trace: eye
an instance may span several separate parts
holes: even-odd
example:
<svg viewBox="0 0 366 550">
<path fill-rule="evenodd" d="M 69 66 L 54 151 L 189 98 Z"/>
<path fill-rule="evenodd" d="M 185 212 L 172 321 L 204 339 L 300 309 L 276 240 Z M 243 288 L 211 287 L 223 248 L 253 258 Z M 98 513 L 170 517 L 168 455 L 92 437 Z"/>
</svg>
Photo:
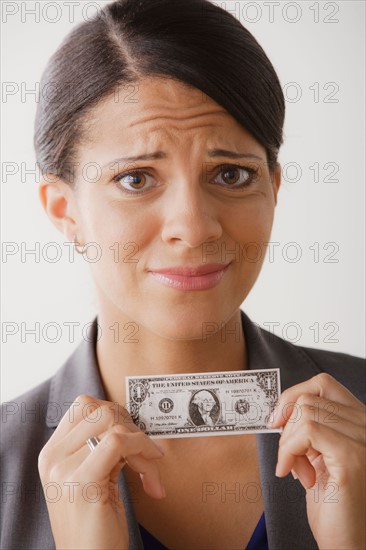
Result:
<svg viewBox="0 0 366 550">
<path fill-rule="evenodd" d="M 248 187 L 254 182 L 258 175 L 258 169 L 255 169 L 239 165 L 228 164 L 217 167 L 213 171 L 218 173 L 222 181 L 214 181 L 223 187 L 235 190 L 241 190 Z M 120 190 L 127 194 L 140 195 L 149 191 L 155 184 L 147 185 L 148 178 L 154 179 L 149 173 L 143 170 L 135 170 L 116 175 L 112 180 Z"/>
<path fill-rule="evenodd" d="M 238 165 L 223 165 L 219 167 L 219 174 L 222 174 L 221 179 L 222 177 L 223 183 L 218 183 L 225 187 L 236 189 L 239 188 L 249 187 L 253 182 L 256 178 L 258 174 L 258 170 L 251 168 Z"/>
<path fill-rule="evenodd" d="M 113 180 L 118 185 L 116 186 L 121 187 L 124 192 L 135 194 L 134 191 L 142 193 L 146 188 L 145 184 L 147 179 L 150 175 L 146 172 L 139 170 L 135 170 L 137 171 L 133 171 L 120 174 L 114 177 Z"/>
</svg>

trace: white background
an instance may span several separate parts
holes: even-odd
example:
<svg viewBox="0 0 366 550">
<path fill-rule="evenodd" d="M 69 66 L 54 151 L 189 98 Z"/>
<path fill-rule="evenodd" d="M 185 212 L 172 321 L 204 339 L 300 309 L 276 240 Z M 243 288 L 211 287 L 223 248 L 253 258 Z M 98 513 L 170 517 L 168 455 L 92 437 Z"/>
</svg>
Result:
<svg viewBox="0 0 366 550">
<path fill-rule="evenodd" d="M 287 167 L 279 194 L 271 240 L 280 244 L 274 250 L 274 261 L 270 262 L 268 254 L 258 281 L 242 307 L 252 320 L 263 326 L 270 322 L 278 323 L 275 333 L 299 345 L 344 352 L 363 357 L 365 353 L 365 298 L 364 291 L 365 257 L 364 191 L 365 187 L 364 137 L 365 65 L 364 1 L 347 1 L 337 2 L 236 2 L 214 2 L 235 14 L 257 39 L 271 60 L 287 93 L 285 139 L 279 158 L 282 165 Z M 48 59 L 74 24 L 95 13 L 96 2 L 74 2 L 74 22 L 63 2 L 40 2 L 37 11 L 35 2 L 2 2 L 2 79 L 8 93 L 2 97 L 2 242 L 13 244 L 20 251 L 2 260 L 2 401 L 10 400 L 51 376 L 61 365 L 83 337 L 82 329 L 97 314 L 94 293 L 87 262 L 79 255 L 70 263 L 65 239 L 49 221 L 39 201 L 37 175 L 24 173 L 21 166 L 34 167 L 33 135 L 36 95 L 28 92 L 35 89 Z M 55 263 L 48 261 L 46 245 L 51 241 L 58 244 L 62 253 L 61 260 Z M 50 329 L 42 337 L 42 329 L 53 321 L 62 328 L 60 341 L 51 342 L 56 332 Z M 35 248 L 37 242 L 40 250 L 39 262 L 34 255 L 21 256 L 21 250 Z M 35 328 L 37 322 L 40 328 L 40 341 L 36 343 L 34 335 L 25 334 L 25 329 Z M 78 322 L 73 342 L 69 337 L 66 322 Z M 286 248 L 290 242 L 296 242 L 301 253 L 300 261 L 290 262 L 296 252 L 293 246 Z M 334 163 L 339 167 L 333 182 L 326 181 L 333 171 L 328 163 Z M 316 183 L 313 168 L 319 162 L 320 178 Z M 333 257 L 339 262 L 329 263 L 334 246 L 340 247 Z M 5 336 L 10 326 L 14 327 L 16 334 Z M 11 177 L 7 172 L 12 166 L 18 171 Z M 315 258 L 315 247 L 319 245 L 319 259 Z M 13 82 L 13 95 L 8 94 Z M 49 258 L 56 251 L 49 249 Z"/>
</svg>

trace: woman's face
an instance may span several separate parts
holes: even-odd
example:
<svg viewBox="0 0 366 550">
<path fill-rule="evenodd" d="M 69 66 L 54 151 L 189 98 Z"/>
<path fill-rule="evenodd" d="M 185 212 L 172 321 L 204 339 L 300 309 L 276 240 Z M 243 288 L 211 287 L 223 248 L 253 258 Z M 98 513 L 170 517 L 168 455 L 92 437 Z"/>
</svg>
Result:
<svg viewBox="0 0 366 550">
<path fill-rule="evenodd" d="M 200 91 L 173 80 L 154 77 L 141 80 L 132 95 L 130 87 L 108 98 L 95 109 L 88 135 L 90 142 L 78 149 L 80 166 L 76 190 L 72 195 L 75 225 L 73 230 L 81 243 L 98 243 L 101 259 L 89 263 L 97 291 L 99 306 L 113 321 L 130 320 L 164 337 L 175 339 L 200 339 L 205 331 L 214 332 L 233 316 L 252 288 L 261 269 L 272 226 L 277 193 L 280 183 L 280 170 L 271 180 L 264 148 L 250 135 L 219 105 Z M 231 262 L 218 284 L 203 290 L 184 290 L 164 284 L 150 271 L 169 267 Z M 161 155 L 144 160 L 129 161 L 116 159 L 154 154 L 159 151 Z M 236 159 L 215 150 L 224 150 L 248 156 Z M 92 260 L 97 250 L 91 246 L 87 254 Z M 121 176 L 124 172 L 137 170 L 138 174 Z M 255 177 L 245 167 L 259 171 Z M 242 169 L 226 165 L 242 165 Z"/>
</svg>

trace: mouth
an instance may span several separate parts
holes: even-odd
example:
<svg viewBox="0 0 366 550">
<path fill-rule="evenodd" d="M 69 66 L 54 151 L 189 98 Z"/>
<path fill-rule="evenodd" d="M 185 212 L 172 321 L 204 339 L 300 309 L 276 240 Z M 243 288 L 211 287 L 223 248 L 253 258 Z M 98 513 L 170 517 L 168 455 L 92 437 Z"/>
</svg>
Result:
<svg viewBox="0 0 366 550">
<path fill-rule="evenodd" d="M 193 266 L 177 266 L 161 269 L 152 269 L 148 271 L 157 281 L 167 286 L 184 291 L 199 291 L 211 289 L 217 285 L 224 276 L 231 262 L 224 264 L 205 264 Z"/>
</svg>

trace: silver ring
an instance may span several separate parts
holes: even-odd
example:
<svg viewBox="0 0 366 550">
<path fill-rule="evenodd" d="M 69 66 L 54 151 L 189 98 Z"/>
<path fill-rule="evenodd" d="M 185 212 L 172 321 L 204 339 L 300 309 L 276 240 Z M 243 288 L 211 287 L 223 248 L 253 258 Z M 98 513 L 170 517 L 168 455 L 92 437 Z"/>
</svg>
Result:
<svg viewBox="0 0 366 550">
<path fill-rule="evenodd" d="M 100 439 L 96 436 L 92 436 L 94 437 L 89 438 L 86 440 L 86 444 L 89 446 L 90 450 L 91 451 L 92 451 L 97 447 L 100 442 Z"/>
</svg>

